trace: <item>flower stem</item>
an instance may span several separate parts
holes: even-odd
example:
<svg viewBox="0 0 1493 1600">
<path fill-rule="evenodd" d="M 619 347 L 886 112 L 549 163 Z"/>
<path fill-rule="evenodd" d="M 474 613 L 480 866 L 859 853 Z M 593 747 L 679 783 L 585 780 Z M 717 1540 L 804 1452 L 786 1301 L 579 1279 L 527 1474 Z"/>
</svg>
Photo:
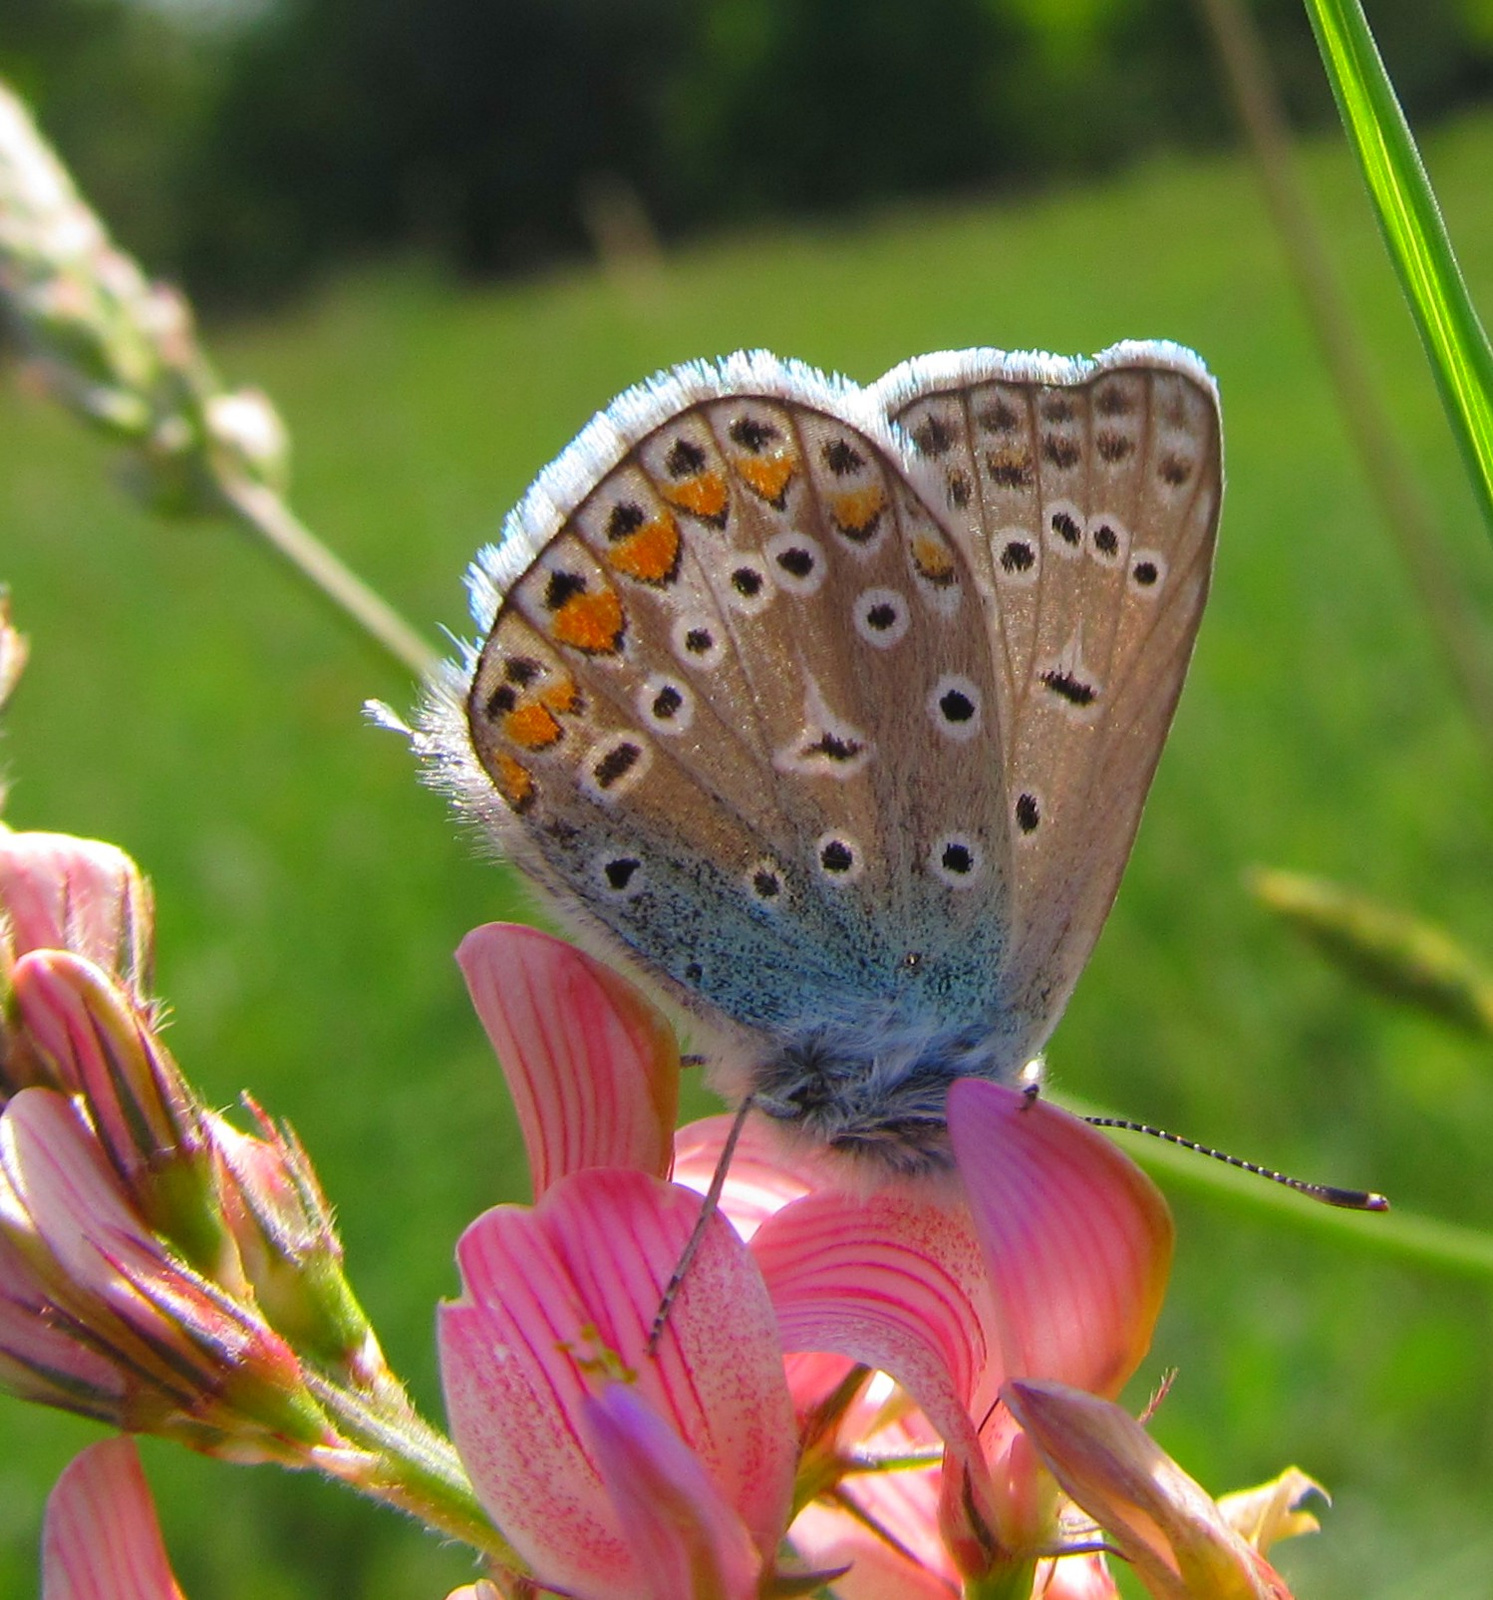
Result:
<svg viewBox="0 0 1493 1600">
<path fill-rule="evenodd" d="M 422 681 L 431 675 L 438 662 L 437 652 L 380 596 L 358 577 L 296 517 L 277 492 L 264 485 L 242 480 L 220 479 L 218 485 L 226 508 L 248 528 L 262 537 L 290 566 L 398 663 Z"/>
<path fill-rule="evenodd" d="M 391 1415 L 388 1406 L 373 1407 L 365 1397 L 310 1375 L 309 1386 L 343 1436 L 363 1453 L 357 1459 L 329 1457 L 319 1463 L 325 1472 L 367 1496 L 402 1509 L 430 1527 L 487 1555 L 511 1570 L 522 1571 L 525 1565 L 502 1537 L 479 1502 L 450 1441 L 407 1408 L 401 1416 Z"/>
</svg>

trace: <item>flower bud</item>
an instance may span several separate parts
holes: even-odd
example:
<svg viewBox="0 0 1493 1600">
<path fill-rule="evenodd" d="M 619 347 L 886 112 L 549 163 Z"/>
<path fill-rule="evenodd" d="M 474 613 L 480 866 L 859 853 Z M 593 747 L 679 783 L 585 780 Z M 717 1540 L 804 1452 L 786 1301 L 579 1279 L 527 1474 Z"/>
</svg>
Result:
<svg viewBox="0 0 1493 1600">
<path fill-rule="evenodd" d="M 108 1420 L 127 1430 L 156 1432 L 225 1458 L 307 1464 L 313 1452 L 339 1442 L 307 1389 L 295 1355 L 249 1303 L 230 1296 L 163 1247 L 136 1213 L 77 1106 L 59 1091 L 33 1088 L 16 1095 L 0 1117 L 0 1349 L 0 1372 L 23 1394 Z"/>
<path fill-rule="evenodd" d="M 343 1254 L 330 1209 L 304 1149 L 289 1130 L 277 1127 L 250 1101 L 264 1137 L 245 1135 L 211 1112 L 206 1123 L 220 1160 L 223 1205 L 244 1269 L 266 1319 L 299 1352 L 325 1370 L 343 1373 L 356 1386 L 365 1390 L 393 1383 L 369 1321 L 354 1297 L 343 1270 Z"/>
<path fill-rule="evenodd" d="M 234 1294 L 245 1286 L 236 1251 L 224 1224 L 218 1192 L 218 1171 L 199 1101 L 141 1010 L 94 964 L 62 950 L 39 950 L 24 955 L 14 969 L 12 1006 L 17 1032 L 51 1084 L 80 1098 L 114 1173 L 146 1223 L 194 1267 Z"/>
<path fill-rule="evenodd" d="M 0 825 L 0 922 L 12 961 L 32 950 L 72 951 L 121 979 L 136 1003 L 145 1004 L 153 953 L 153 902 L 149 884 L 130 857 L 113 845 L 56 834 L 11 831 Z"/>
</svg>

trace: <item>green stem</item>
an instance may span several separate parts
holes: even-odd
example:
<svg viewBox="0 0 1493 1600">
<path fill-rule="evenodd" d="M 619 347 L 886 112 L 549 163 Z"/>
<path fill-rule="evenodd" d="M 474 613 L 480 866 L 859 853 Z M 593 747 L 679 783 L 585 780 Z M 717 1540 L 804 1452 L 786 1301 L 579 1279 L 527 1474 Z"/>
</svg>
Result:
<svg viewBox="0 0 1493 1600">
<path fill-rule="evenodd" d="M 1343 1211 L 1308 1199 L 1276 1184 L 1236 1170 L 1217 1161 L 1143 1135 L 1115 1131 L 1115 1139 L 1144 1169 L 1210 1198 L 1222 1200 L 1259 1215 L 1288 1221 L 1291 1225 L 1361 1247 L 1371 1253 L 1408 1262 L 1412 1265 L 1493 1282 L 1493 1237 L 1482 1231 L 1398 1211 L 1386 1214 Z M 1061 1103 L 1077 1115 L 1102 1114 L 1065 1096 Z"/>
<path fill-rule="evenodd" d="M 481 1506 L 451 1442 L 410 1411 L 395 1418 L 385 1407 L 373 1408 L 365 1398 L 339 1386 L 310 1377 L 311 1390 L 346 1440 L 369 1454 L 369 1460 L 350 1463 L 344 1471 L 336 1460 L 323 1463 L 323 1470 L 367 1496 L 402 1509 L 430 1527 L 477 1550 L 510 1570 L 523 1571 L 524 1564 L 503 1538 Z"/>
<path fill-rule="evenodd" d="M 218 488 L 228 509 L 281 555 L 296 571 L 399 664 L 421 681 L 428 679 L 439 665 L 439 654 L 376 592 L 359 578 L 295 516 L 277 493 L 263 485 L 242 481 L 219 480 Z"/>
<path fill-rule="evenodd" d="M 1427 350 L 1442 399 L 1465 460 L 1483 516 L 1493 534 L 1493 350 L 1470 299 L 1420 155 L 1358 0 L 1306 0 L 1307 9 L 1344 123 L 1370 189 L 1386 244 Z"/>
</svg>

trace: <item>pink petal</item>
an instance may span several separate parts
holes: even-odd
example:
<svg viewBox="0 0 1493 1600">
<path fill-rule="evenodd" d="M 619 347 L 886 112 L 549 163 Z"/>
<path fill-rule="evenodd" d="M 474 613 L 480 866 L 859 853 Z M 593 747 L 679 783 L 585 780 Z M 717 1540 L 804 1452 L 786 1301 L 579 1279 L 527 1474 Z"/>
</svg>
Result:
<svg viewBox="0 0 1493 1600">
<path fill-rule="evenodd" d="M 40 1403 L 60 1405 L 103 1420 L 120 1421 L 126 1396 L 124 1380 L 111 1364 L 93 1349 L 77 1341 L 59 1320 L 44 1284 L 27 1257 L 0 1231 L 0 1381 L 9 1391 Z"/>
<path fill-rule="evenodd" d="M 1120 1592 L 1103 1553 L 1069 1556 L 1039 1564 L 1032 1594 L 1040 1600 L 1122 1600 Z"/>
<path fill-rule="evenodd" d="M 0 1116 L 0 1220 L 19 1243 L 34 1235 L 67 1283 L 86 1293 L 106 1296 L 121 1289 L 121 1277 L 111 1259 L 125 1252 L 141 1251 L 153 1257 L 158 1253 L 141 1219 L 129 1204 L 117 1178 L 73 1103 L 58 1091 L 31 1087 L 14 1096 Z M 33 1251 L 32 1260 L 44 1272 L 46 1266 Z"/>
<path fill-rule="evenodd" d="M 453 1435 L 480 1496 L 504 1534 L 547 1583 L 587 1596 L 645 1596 L 647 1578 L 637 1572 L 581 1421 L 586 1400 L 609 1378 L 630 1376 L 641 1395 L 697 1455 L 764 1555 L 771 1555 L 786 1523 L 797 1446 L 772 1306 L 751 1257 L 722 1218 L 713 1219 L 676 1301 L 656 1357 L 646 1355 L 645 1344 L 661 1295 L 700 1211 L 697 1196 L 638 1172 L 592 1169 L 558 1181 L 535 1208 L 499 1207 L 473 1222 L 458 1246 L 465 1296 L 440 1310 L 443 1379 Z"/>
<path fill-rule="evenodd" d="M 159 1170 L 168 1160 L 178 1164 L 201 1150 L 204 1140 L 198 1108 L 174 1061 L 114 980 L 92 962 L 64 950 L 33 951 L 17 962 L 12 977 L 13 1002 L 21 1030 L 53 1069 L 58 1086 L 81 1095 L 117 1170 L 130 1183 L 142 1169 Z"/>
<path fill-rule="evenodd" d="M 801 1559 L 815 1569 L 850 1568 L 831 1585 L 836 1600 L 958 1600 L 962 1583 L 937 1535 L 937 1471 L 857 1481 L 853 1496 L 861 1505 L 861 1488 L 877 1488 L 875 1502 L 862 1508 L 883 1527 L 892 1522 L 898 1533 L 901 1549 L 878 1536 L 861 1519 L 847 1510 L 817 1502 L 806 1507 L 792 1525 L 789 1542 Z M 926 1523 L 909 1528 L 910 1516 L 884 1517 L 887 1491 L 912 1476 L 927 1483 Z"/>
<path fill-rule="evenodd" d="M 1047 1101 L 1030 1102 L 1020 1092 L 987 1081 L 966 1079 L 955 1083 L 947 1102 L 951 1137 L 994 1289 L 1004 1370 L 1008 1376 L 1054 1378 L 1099 1394 L 1116 1394 L 1148 1350 L 1169 1272 L 1173 1234 L 1170 1215 L 1159 1192 L 1139 1168 L 1102 1134 Z"/>
<path fill-rule="evenodd" d="M 831 1181 L 824 1165 L 812 1152 L 791 1146 L 758 1115 L 748 1119 L 737 1142 L 721 1197 L 721 1208 L 743 1238 L 750 1240 L 760 1224 L 789 1202 Z M 699 1120 L 679 1129 L 674 1137 L 673 1180 L 702 1194 L 708 1190 L 735 1118 L 729 1114 Z"/>
<path fill-rule="evenodd" d="M 0 1115 L 0 1228 L 21 1252 L 49 1296 L 80 1322 L 137 1378 L 148 1376 L 166 1401 L 203 1419 L 218 1406 L 240 1420 L 258 1420 L 290 1437 L 320 1440 L 319 1414 L 300 1401 L 300 1368 L 290 1348 L 253 1312 L 186 1268 L 156 1242 L 128 1203 L 91 1132 L 71 1102 L 57 1091 L 31 1087 L 14 1096 Z"/>
<path fill-rule="evenodd" d="M 627 1167 L 664 1177 L 669 1173 L 677 1108 L 679 1061 L 677 1044 L 667 1020 L 641 993 L 607 967 L 560 940 L 526 926 L 494 923 L 473 930 L 458 948 L 457 958 L 474 1004 L 504 1071 L 524 1136 L 536 1198 L 561 1176 L 591 1167 Z"/>
<path fill-rule="evenodd" d="M 909 1392 L 947 1445 L 980 1477 L 984 1466 L 969 1407 L 989 1363 L 981 1314 L 988 1300 L 979 1245 L 962 1211 L 918 1194 L 889 1189 L 862 1199 L 833 1189 L 804 1196 L 765 1221 L 751 1243 L 777 1313 L 784 1346 L 788 1351 L 832 1351 L 890 1375 Z"/>
<path fill-rule="evenodd" d="M 638 1571 L 650 1575 L 650 1600 L 699 1600 L 703 1595 L 728 1600 L 755 1600 L 763 1561 L 740 1517 L 719 1492 L 701 1460 L 631 1387 L 615 1382 L 583 1406 L 588 1438 Z"/>
<path fill-rule="evenodd" d="M 71 949 L 133 984 L 144 981 L 149 964 L 153 922 L 150 889 L 131 859 L 111 844 L 57 834 L 11 832 L 0 827 L 0 926 L 8 923 L 14 955 L 38 948 Z"/>
<path fill-rule="evenodd" d="M 113 1438 L 87 1448 L 64 1470 L 48 1501 L 43 1536 L 43 1600 L 183 1600 L 171 1570 L 148 1489 L 134 1445 L 126 1438 Z"/>
<path fill-rule="evenodd" d="M 850 1571 L 832 1584 L 837 1600 L 946 1600 L 960 1592 L 960 1578 L 939 1529 L 941 1469 L 936 1463 L 923 1467 L 902 1467 L 892 1471 L 857 1473 L 840 1480 L 834 1505 L 820 1499 L 805 1508 L 790 1529 L 790 1543 L 803 1560 L 816 1569 L 850 1566 Z M 845 1414 L 836 1439 L 839 1449 L 873 1458 L 905 1457 L 937 1443 L 937 1436 L 920 1411 L 905 1408 L 905 1395 L 877 1376 Z"/>
</svg>

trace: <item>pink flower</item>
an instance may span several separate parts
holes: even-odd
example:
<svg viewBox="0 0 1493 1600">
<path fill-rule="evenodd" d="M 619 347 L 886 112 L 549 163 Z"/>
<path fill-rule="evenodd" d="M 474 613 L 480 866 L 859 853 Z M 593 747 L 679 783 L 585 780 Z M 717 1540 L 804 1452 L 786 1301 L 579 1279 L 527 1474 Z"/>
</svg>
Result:
<svg viewBox="0 0 1493 1600">
<path fill-rule="evenodd" d="M 847 1188 L 829 1160 L 776 1147 L 765 1129 L 749 1123 L 730 1170 L 718 1219 L 685 1277 L 655 1358 L 646 1349 L 651 1318 L 695 1219 L 725 1133 L 724 1117 L 679 1131 L 667 1184 L 675 1048 L 661 1016 L 613 974 L 561 942 L 529 929 L 494 925 L 471 934 L 458 954 L 475 1002 L 515 1089 L 539 1196 L 535 1208 L 501 1207 L 473 1223 L 460 1250 L 465 1295 L 442 1315 L 443 1372 L 455 1438 L 480 1497 L 536 1581 L 582 1595 L 755 1594 L 787 1524 L 795 1548 L 822 1570 L 855 1563 L 834 1585 L 842 1597 L 955 1595 L 962 1577 L 1035 1569 L 1057 1536 L 1058 1491 L 999 1396 L 1012 1377 L 1055 1377 L 1105 1395 L 1116 1393 L 1146 1350 L 1164 1288 L 1171 1243 L 1170 1217 L 1151 1183 L 1101 1135 L 1054 1107 L 984 1081 L 957 1084 L 948 1107 L 960 1181 Z M 1095 1560 L 1075 1555 L 1039 1577 L 1052 1595 L 1097 1595 Z"/>
</svg>

